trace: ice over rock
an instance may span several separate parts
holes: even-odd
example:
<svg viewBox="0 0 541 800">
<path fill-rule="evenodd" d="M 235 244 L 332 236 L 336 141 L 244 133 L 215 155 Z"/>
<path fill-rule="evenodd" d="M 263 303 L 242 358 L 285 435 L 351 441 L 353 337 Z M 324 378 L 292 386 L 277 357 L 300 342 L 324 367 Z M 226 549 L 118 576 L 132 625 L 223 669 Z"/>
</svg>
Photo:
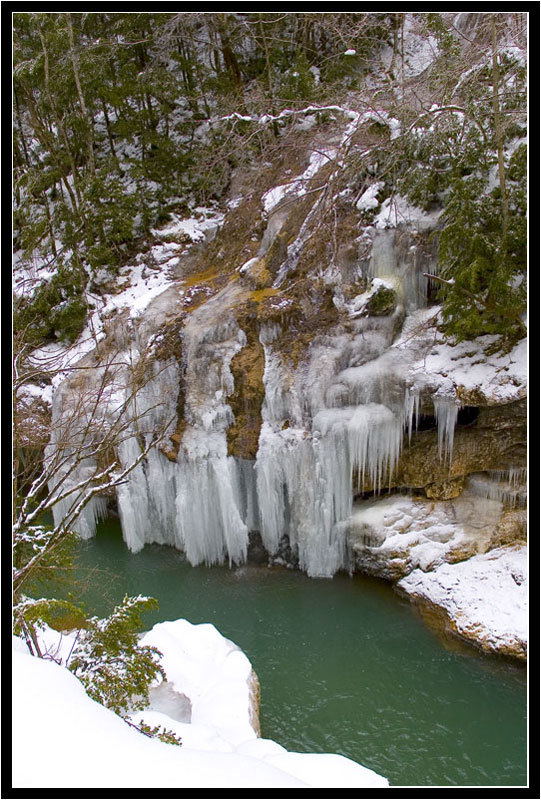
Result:
<svg viewBox="0 0 541 800">
<path fill-rule="evenodd" d="M 395 309 L 373 317 L 363 311 L 373 289 L 348 301 L 340 298 L 336 271 L 330 270 L 328 280 L 335 282 L 335 303 L 350 311 L 347 329 L 338 325 L 313 339 L 305 359 L 296 370 L 284 359 L 276 342 L 286 321 L 261 323 L 258 334 L 265 360 L 259 442 L 255 459 L 251 462 L 228 454 L 227 432 L 235 417 L 228 399 L 236 390 L 230 362 L 247 344 L 247 335 L 236 315 L 236 304 L 243 300 L 242 281 L 232 281 L 187 316 L 179 336 L 182 342 L 182 366 L 175 360 L 154 363 L 154 378 L 132 397 L 135 422 L 117 450 L 122 466 L 135 462 L 150 434 L 141 434 L 136 417 L 143 417 L 149 432 L 171 419 L 166 435 L 175 435 L 179 393 L 183 393 L 182 442 L 171 459 L 153 447 L 116 491 L 124 539 L 133 552 L 152 542 L 172 545 L 183 550 L 192 564 L 243 563 L 247 557 L 250 532 L 258 532 L 271 558 L 286 540 L 300 567 L 310 575 L 331 577 L 336 571 L 353 567 L 347 532 L 355 495 L 366 478 L 377 493 L 388 486 L 406 441 L 410 440 L 419 420 L 422 403 L 431 403 L 438 430 L 439 458 L 444 464 L 452 463 L 454 432 L 461 403 L 453 375 L 460 375 L 463 351 L 457 360 L 434 341 L 436 307 L 427 308 L 428 276 L 435 266 L 428 256 L 420 254 L 409 232 L 395 227 L 376 228 L 371 231 L 371 252 L 364 266 L 366 279 L 395 291 Z M 272 291 L 278 291 L 295 265 L 306 238 L 306 219 L 296 239 L 289 246 Z M 257 258 L 265 258 L 284 221 L 284 208 L 267 207 L 266 232 Z M 76 528 L 83 537 L 91 536 L 103 508 L 97 497 L 81 514 Z M 299 186 L 330 160 L 314 157 Z M 496 378 L 483 363 L 479 385 L 486 387 Z M 134 358 L 143 357 L 144 344 L 134 339 Z M 142 322 L 148 327 L 153 308 L 151 303 Z M 238 266 L 248 271 L 254 259 Z M 61 517 L 63 506 L 59 503 L 54 516 Z M 317 200 L 306 216 L 314 214 Z"/>
</svg>

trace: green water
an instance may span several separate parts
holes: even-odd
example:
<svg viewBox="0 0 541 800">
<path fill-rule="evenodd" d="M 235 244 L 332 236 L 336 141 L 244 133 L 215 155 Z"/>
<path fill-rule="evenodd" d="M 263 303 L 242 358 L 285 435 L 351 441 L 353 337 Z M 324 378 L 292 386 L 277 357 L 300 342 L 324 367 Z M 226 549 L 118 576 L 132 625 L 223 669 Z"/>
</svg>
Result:
<svg viewBox="0 0 541 800">
<path fill-rule="evenodd" d="M 261 714 L 262 735 L 294 751 L 338 752 L 376 770 L 396 786 L 522 786 L 526 785 L 526 669 L 467 651 L 450 650 L 427 628 L 407 600 L 401 599 L 386 583 L 357 576 L 336 575 L 332 580 L 316 580 L 296 571 L 261 566 L 193 568 L 172 548 L 153 545 L 134 555 L 124 546 L 117 523 L 102 523 L 95 539 L 77 546 L 77 576 L 87 611 L 105 616 L 126 592 L 157 597 L 161 609 L 145 620 L 148 627 L 156 622 L 184 617 L 193 623 L 210 622 L 245 651 L 259 677 L 262 691 Z"/>
</svg>

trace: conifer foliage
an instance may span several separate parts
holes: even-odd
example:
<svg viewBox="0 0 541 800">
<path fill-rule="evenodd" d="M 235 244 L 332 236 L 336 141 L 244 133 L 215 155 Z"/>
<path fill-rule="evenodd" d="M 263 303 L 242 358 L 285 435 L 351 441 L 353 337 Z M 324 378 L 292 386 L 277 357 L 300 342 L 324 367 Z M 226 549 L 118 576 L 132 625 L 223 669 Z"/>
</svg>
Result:
<svg viewBox="0 0 541 800">
<path fill-rule="evenodd" d="M 148 691 L 150 683 L 158 676 L 166 677 L 159 661 L 160 653 L 157 648 L 137 645 L 137 634 L 142 624 L 141 613 L 158 607 L 155 598 L 126 596 L 107 618 L 101 619 L 94 617 L 87 619 L 85 627 L 79 631 L 68 665 L 70 670 L 81 680 L 89 696 L 121 715 L 130 710 L 140 710 L 148 704 Z"/>
<path fill-rule="evenodd" d="M 459 341 L 487 334 L 498 335 L 505 350 L 527 333 L 522 317 L 526 309 L 527 225 L 526 65 L 524 47 L 519 46 L 520 37 L 512 34 L 508 15 L 484 14 L 477 22 L 475 38 L 465 50 L 457 47 L 457 37 L 449 39 L 449 27 L 441 26 L 441 20 L 429 20 L 438 39 L 440 54 L 432 68 L 432 84 L 439 100 L 408 129 L 403 143 L 405 158 L 396 184 L 413 202 L 427 209 L 438 207 L 442 209 L 437 232 L 439 285 L 442 304 L 442 330 L 450 337 Z"/>
</svg>

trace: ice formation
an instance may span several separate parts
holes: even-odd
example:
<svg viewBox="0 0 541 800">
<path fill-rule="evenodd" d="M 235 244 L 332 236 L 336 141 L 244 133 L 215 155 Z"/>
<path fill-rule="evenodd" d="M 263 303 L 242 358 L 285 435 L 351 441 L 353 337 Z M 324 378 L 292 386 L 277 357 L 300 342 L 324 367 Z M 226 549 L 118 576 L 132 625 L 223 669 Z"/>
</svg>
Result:
<svg viewBox="0 0 541 800">
<path fill-rule="evenodd" d="M 476 473 L 469 476 L 468 481 L 468 489 L 473 493 L 481 497 L 498 501 L 510 507 L 524 507 L 526 503 L 527 478 L 525 469 L 519 468 L 513 468 L 506 470 L 494 470 L 483 473 Z"/>
<path fill-rule="evenodd" d="M 434 340 L 423 332 L 432 260 L 417 247 L 415 236 L 404 229 L 372 229 L 372 250 L 363 272 L 373 285 L 349 302 L 341 301 L 348 313 L 349 325 L 313 338 L 307 359 L 297 370 L 284 360 L 276 343 L 281 328 L 275 323 L 262 325 L 259 335 L 265 358 L 262 422 L 255 461 L 240 460 L 228 454 L 227 431 L 235 417 L 227 399 L 236 391 L 230 361 L 246 346 L 247 337 L 235 315 L 235 303 L 242 298 L 242 282 L 232 282 L 189 314 L 182 329 L 182 366 L 175 360 L 154 364 L 154 376 L 131 398 L 128 391 L 123 401 L 131 405 L 133 424 L 116 450 L 123 469 L 136 462 L 155 430 L 166 424 L 166 438 L 176 432 L 178 392 L 183 392 L 182 444 L 172 459 L 154 446 L 116 490 L 123 535 L 132 552 L 151 542 L 170 544 L 184 551 L 192 564 L 242 563 L 246 560 L 250 533 L 258 531 L 270 556 L 277 556 L 285 542 L 301 568 L 312 576 L 331 576 L 338 570 L 351 568 L 346 522 L 352 513 L 354 495 L 366 479 L 376 493 L 388 487 L 405 441 L 416 428 L 422 403 L 432 403 L 437 424 L 440 459 L 446 466 L 452 464 L 454 432 L 460 407 L 453 382 L 442 374 L 434 378 L 422 366 L 434 351 Z M 279 203 L 283 193 L 270 193 L 263 198 L 268 218 L 259 253 L 237 269 L 246 274 L 270 248 L 288 213 Z M 274 287 L 280 287 L 294 268 L 308 231 L 316 200 L 278 271 Z M 396 302 L 394 312 L 375 317 L 363 313 L 367 302 L 381 287 L 394 289 Z M 97 497 L 86 506 L 76 525 L 81 536 L 89 537 L 106 505 Z M 520 496 L 514 489 L 472 477 L 471 490 L 496 500 Z M 288 187 L 292 194 L 302 192 L 305 184 L 333 155 L 330 150 L 311 160 L 308 170 Z M 65 479 L 78 482 L 86 469 L 94 466 L 81 461 Z M 59 501 L 55 514 L 60 519 L 65 509 Z M 55 411 L 62 415 L 62 392 Z M 62 443 L 51 442 L 52 452 Z M 359 120 L 352 119 L 351 132 Z"/>
<path fill-rule="evenodd" d="M 169 544 L 183 550 L 192 564 L 243 563 L 246 559 L 250 531 L 259 531 L 268 553 L 276 555 L 285 536 L 302 569 L 312 576 L 332 576 L 337 570 L 350 568 L 350 556 L 343 522 L 351 515 L 354 490 L 366 476 L 377 491 L 384 488 L 396 467 L 405 433 L 411 435 L 419 410 L 419 394 L 408 379 L 408 362 L 403 352 L 392 347 L 397 315 L 379 318 L 361 317 L 353 322 L 353 334 L 338 334 L 312 347 L 312 357 L 302 373 L 293 373 L 274 346 L 277 329 L 271 325 L 260 330 L 265 357 L 263 420 L 256 461 L 245 461 L 228 456 L 226 432 L 233 418 L 227 397 L 235 389 L 229 366 L 234 355 L 245 345 L 246 337 L 232 314 L 212 316 L 207 304 L 192 314 L 182 333 L 185 358 L 184 442 L 174 463 L 153 447 L 116 491 L 124 538 L 131 551 L 138 551 L 147 543 Z M 173 360 L 155 366 L 155 376 L 134 396 L 132 435 L 125 437 L 117 451 L 124 468 L 137 459 L 151 434 L 165 419 L 175 419 L 180 366 Z M 90 536 L 102 507 L 97 502 L 87 505 L 77 525 L 82 536 Z M 438 412 L 445 443 L 452 441 L 453 416 L 443 404 Z M 80 479 L 80 466 L 73 476 Z"/>
</svg>

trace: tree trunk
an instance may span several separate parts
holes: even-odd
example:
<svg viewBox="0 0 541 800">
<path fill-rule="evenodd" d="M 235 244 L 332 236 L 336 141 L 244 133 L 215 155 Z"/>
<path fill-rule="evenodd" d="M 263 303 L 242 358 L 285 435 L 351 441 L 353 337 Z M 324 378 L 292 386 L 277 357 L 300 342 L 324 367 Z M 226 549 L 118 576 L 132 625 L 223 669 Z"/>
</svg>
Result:
<svg viewBox="0 0 541 800">
<path fill-rule="evenodd" d="M 75 214 L 79 217 L 79 212 L 78 207 L 81 201 L 79 190 L 79 178 L 75 159 L 69 141 L 52 95 L 50 91 L 49 68 L 49 62 L 45 39 L 42 31 L 38 24 L 38 31 L 44 56 L 44 64 L 45 92 L 53 113 L 55 123 L 64 142 L 70 161 L 77 200 L 77 202 L 67 181 L 65 181 L 72 203 Z M 33 121 L 38 118 L 37 115 L 30 90 L 27 94 L 27 100 L 29 100 L 29 108 Z M 54 144 L 52 144 L 50 149 L 54 152 Z M 60 163 L 58 156 L 56 160 Z"/>
<path fill-rule="evenodd" d="M 67 11 L 66 16 L 69 40 L 70 44 L 70 54 L 80 107 L 88 127 L 87 135 L 88 141 L 88 157 L 91 174 L 95 175 L 95 166 L 93 146 L 94 145 L 93 134 L 92 121 L 87 108 L 80 79 L 78 59 L 75 48 L 71 14 Z"/>
<path fill-rule="evenodd" d="M 492 35 L 492 75 L 494 128 L 498 160 L 498 166 L 499 184 L 501 195 L 502 221 L 502 229 L 503 249 L 505 249 L 508 227 L 508 220 L 509 214 L 504 155 L 504 138 L 502 126 L 502 121 L 499 98 L 500 84 L 500 78 L 497 47 L 498 43 L 496 17 L 493 13 L 491 21 Z"/>
<path fill-rule="evenodd" d="M 259 12 L 259 28 L 265 54 L 267 83 L 268 87 L 271 114 L 275 114 L 274 94 L 273 93 L 272 75 L 270 59 L 267 40 L 262 21 L 262 16 Z M 273 119 L 273 132 L 276 138 L 279 134 L 279 130 L 277 121 Z"/>
<path fill-rule="evenodd" d="M 108 115 L 107 108 L 105 101 L 102 98 L 101 103 L 103 112 L 106 126 L 106 130 L 110 148 L 112 156 L 116 166 L 116 168 L 120 176 L 122 176 L 122 172 L 120 166 L 116 152 L 110 124 L 110 120 Z"/>
</svg>

